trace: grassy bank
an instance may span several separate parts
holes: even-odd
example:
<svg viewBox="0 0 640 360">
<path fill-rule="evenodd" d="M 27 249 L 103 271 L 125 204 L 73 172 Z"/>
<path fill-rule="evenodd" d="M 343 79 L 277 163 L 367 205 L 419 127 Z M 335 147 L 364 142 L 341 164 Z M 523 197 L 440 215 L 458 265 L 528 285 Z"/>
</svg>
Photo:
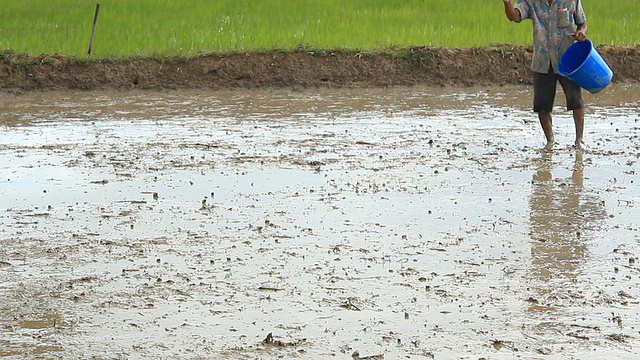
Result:
<svg viewBox="0 0 640 360">
<path fill-rule="evenodd" d="M 165 54 L 194 54 L 200 52 L 219 52 L 276 49 L 290 50 L 297 47 L 329 49 L 375 49 L 379 50 L 417 45 L 429 45 L 441 47 L 470 47 L 501 43 L 524 45 L 531 43 L 531 23 L 518 24 L 506 21 L 501 0 L 476 0 L 462 1 L 440 0 L 288 0 L 102 0 L 93 51 L 95 57 Z M 87 52 L 96 2 L 85 0 L 0 0 L 0 49 L 37 55 L 42 53 L 70 55 L 83 55 Z M 582 0 L 589 19 L 590 37 L 596 44 L 630 45 L 640 43 L 640 8 L 635 0 Z"/>
</svg>

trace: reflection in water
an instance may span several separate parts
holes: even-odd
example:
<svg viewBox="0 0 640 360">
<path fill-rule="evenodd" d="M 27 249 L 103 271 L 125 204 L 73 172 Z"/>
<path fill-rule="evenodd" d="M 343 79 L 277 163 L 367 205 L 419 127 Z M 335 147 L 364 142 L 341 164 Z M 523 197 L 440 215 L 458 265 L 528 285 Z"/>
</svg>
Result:
<svg viewBox="0 0 640 360">
<path fill-rule="evenodd" d="M 576 152 L 575 160 L 570 178 L 564 179 L 554 179 L 552 173 L 552 152 L 544 152 L 539 162 L 539 167 L 533 178 L 533 186 L 530 204 L 530 210 L 532 273 L 533 281 L 541 286 L 540 292 L 543 296 L 575 278 L 581 266 L 585 262 L 586 244 L 586 232 L 594 228 L 599 220 L 605 218 L 606 214 L 602 201 L 598 197 L 584 189 L 583 156 L 582 152 Z M 535 306 L 531 308 L 540 310 L 541 306 Z"/>
<path fill-rule="evenodd" d="M 14 101 L 15 117 L 32 123 L 21 127 L 4 120 L 6 106 L 0 94 L 0 249 L 0 358 L 180 358 L 188 356 L 240 359 L 261 357 L 338 358 L 346 349 L 393 358 L 414 357 L 580 358 L 617 348 L 629 354 L 638 348 L 640 323 L 633 302 L 640 298 L 637 268 L 623 269 L 634 278 L 615 282 L 604 276 L 619 260 L 607 255 L 619 247 L 636 258 L 639 208 L 615 200 L 636 198 L 639 167 L 633 134 L 637 124 L 637 104 L 598 109 L 593 126 L 594 159 L 585 155 L 585 183 L 579 158 L 572 178 L 573 154 L 546 156 L 531 188 L 531 144 L 536 138 L 529 126 L 521 126 L 527 103 L 514 109 L 510 101 L 525 90 L 501 88 L 461 98 L 415 89 L 254 92 L 181 92 L 145 93 L 59 94 L 71 100 L 53 98 L 37 101 L 21 97 Z M 530 297 L 540 306 L 553 306 L 560 311 L 522 311 L 522 303 Z M 600 229 L 603 210 L 597 198 L 606 199 L 613 217 Z M 265 346 L 262 341 L 271 330 L 278 341 L 296 346 Z M 610 308 L 624 318 L 625 330 L 611 321 Z M 528 279 L 522 280 L 522 264 L 535 259 Z M 613 177 L 626 177 L 625 182 L 591 181 Z M 485 141 L 497 132 L 506 136 L 501 141 Z M 363 311 L 345 310 L 344 303 L 360 306 Z M 594 236 L 615 240 L 595 245 Z"/>
</svg>

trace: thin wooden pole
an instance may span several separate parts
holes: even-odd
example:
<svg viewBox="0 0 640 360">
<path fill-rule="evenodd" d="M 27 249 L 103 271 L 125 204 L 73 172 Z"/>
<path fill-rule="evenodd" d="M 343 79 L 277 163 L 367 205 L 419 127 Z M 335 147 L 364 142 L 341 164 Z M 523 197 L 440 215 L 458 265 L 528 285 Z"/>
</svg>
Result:
<svg viewBox="0 0 640 360">
<path fill-rule="evenodd" d="M 100 5 L 100 3 L 97 3 L 94 17 L 93 26 L 91 35 L 90 40 L 89 47 L 87 55 L 91 56 L 93 44 L 96 28 L 99 11 Z"/>
</svg>

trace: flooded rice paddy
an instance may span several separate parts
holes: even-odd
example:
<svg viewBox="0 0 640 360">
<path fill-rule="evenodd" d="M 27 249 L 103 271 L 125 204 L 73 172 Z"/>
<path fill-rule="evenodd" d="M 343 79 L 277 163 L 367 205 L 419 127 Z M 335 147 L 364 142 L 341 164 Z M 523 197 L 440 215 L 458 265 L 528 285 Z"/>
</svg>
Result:
<svg viewBox="0 0 640 360">
<path fill-rule="evenodd" d="M 640 354 L 640 190 L 640 125 L 638 85 L 616 85 L 597 95 L 585 94 L 588 108 L 585 135 L 587 150 L 579 154 L 573 148 L 573 123 L 560 94 L 554 120 L 558 144 L 552 152 L 541 151 L 544 137 L 529 106 L 531 95 L 528 87 L 457 89 L 399 88 L 395 89 L 209 92 L 203 91 L 112 93 L 35 93 L 19 96 L 0 94 L 0 358 L 193 359 L 359 359 L 569 359 L 602 358 L 636 359 Z"/>
</svg>

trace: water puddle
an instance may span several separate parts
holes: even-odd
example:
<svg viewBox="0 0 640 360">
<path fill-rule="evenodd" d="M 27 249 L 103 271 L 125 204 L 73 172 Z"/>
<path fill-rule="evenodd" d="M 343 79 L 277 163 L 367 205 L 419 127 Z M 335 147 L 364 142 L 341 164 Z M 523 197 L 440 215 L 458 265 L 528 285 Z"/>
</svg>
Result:
<svg viewBox="0 0 640 360">
<path fill-rule="evenodd" d="M 573 122 L 562 108 L 562 95 L 553 121 L 559 142 L 553 152 L 541 152 L 543 136 L 530 108 L 531 94 L 525 86 L 457 90 L 410 88 L 353 90 L 91 93 L 37 93 L 20 96 L 0 95 L 0 328 L 0 357 L 19 358 L 26 356 L 80 357 L 311 358 L 342 357 L 493 358 L 553 356 L 637 358 L 640 341 L 639 300 L 638 165 L 640 125 L 638 85 L 616 85 L 597 95 L 585 94 L 589 106 L 586 124 L 587 152 L 572 150 Z"/>
</svg>

